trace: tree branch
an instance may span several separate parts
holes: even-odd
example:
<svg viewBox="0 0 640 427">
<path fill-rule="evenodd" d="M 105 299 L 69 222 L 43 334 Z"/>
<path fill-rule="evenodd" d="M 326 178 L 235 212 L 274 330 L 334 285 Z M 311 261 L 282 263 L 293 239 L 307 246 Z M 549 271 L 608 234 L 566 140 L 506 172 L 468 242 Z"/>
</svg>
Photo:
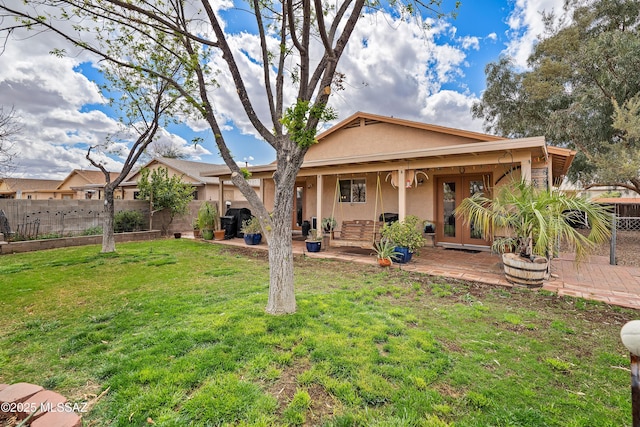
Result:
<svg viewBox="0 0 640 427">
<path fill-rule="evenodd" d="M 218 40 L 219 46 L 222 52 L 222 57 L 228 66 L 236 87 L 239 98 L 247 116 L 254 127 L 263 138 L 273 146 L 275 143 L 275 139 L 273 135 L 258 118 L 250 100 L 242 77 L 227 41 L 223 30 L 208 0 L 200 0 L 206 12 Z"/>
<path fill-rule="evenodd" d="M 261 52 L 263 60 L 263 69 L 266 94 L 272 121 L 274 124 L 279 122 L 273 98 L 270 76 L 270 63 L 265 32 L 262 19 L 262 15 L 258 12 L 260 7 L 259 0 L 253 0 L 254 8 L 256 11 L 255 15 L 256 17 L 260 40 L 261 48 Z M 281 69 L 278 70 L 278 75 L 279 77 L 282 73 Z"/>
</svg>

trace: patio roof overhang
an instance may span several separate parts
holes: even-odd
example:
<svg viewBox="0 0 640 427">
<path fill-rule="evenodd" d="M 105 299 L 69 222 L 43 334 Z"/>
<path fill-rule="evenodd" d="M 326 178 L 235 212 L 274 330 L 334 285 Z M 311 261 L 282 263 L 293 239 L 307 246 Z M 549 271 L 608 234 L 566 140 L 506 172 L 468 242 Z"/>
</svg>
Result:
<svg viewBox="0 0 640 427">
<path fill-rule="evenodd" d="M 531 138 L 511 139 L 462 144 L 445 147 L 439 147 L 380 154 L 373 153 L 356 156 L 331 158 L 311 161 L 304 161 L 298 174 L 299 177 L 329 174 L 337 174 L 336 168 L 340 167 L 340 173 L 359 173 L 389 170 L 395 170 L 401 168 L 414 169 L 438 167 L 460 167 L 485 164 L 495 161 L 496 153 L 505 157 L 505 161 L 514 161 L 517 157 L 530 154 L 532 159 L 551 159 L 553 166 L 553 179 L 555 183 L 565 174 L 575 155 L 575 151 L 554 147 L 547 146 L 544 137 L 529 137 Z M 254 178 L 270 178 L 276 169 L 276 162 L 265 165 L 256 166 L 248 168 Z M 230 179 L 229 172 L 212 171 L 201 174 L 205 176 L 216 176 L 222 179 Z"/>
</svg>

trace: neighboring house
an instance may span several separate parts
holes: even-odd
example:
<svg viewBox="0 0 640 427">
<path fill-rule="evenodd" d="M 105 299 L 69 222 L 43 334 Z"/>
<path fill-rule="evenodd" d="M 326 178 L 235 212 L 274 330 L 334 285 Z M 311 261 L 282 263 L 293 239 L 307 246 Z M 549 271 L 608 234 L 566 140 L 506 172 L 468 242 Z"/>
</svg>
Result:
<svg viewBox="0 0 640 427">
<path fill-rule="evenodd" d="M 485 247 L 490 244 L 468 225 L 455 218 L 453 211 L 462 199 L 478 192 L 489 192 L 496 186 L 521 177 L 548 188 L 561 182 L 575 155 L 575 151 L 547 146 L 543 137 L 516 139 L 505 139 L 496 136 L 364 113 L 357 113 L 317 136 L 318 143 L 309 149 L 296 179 L 292 219 L 293 229 L 300 228 L 304 220 L 316 225 L 324 217 L 334 216 L 339 225 L 344 220 L 365 219 L 378 220 L 382 213 L 397 214 L 400 219 L 412 214 L 435 224 L 435 241 L 442 246 L 456 246 Z M 268 210 L 273 208 L 274 183 L 271 177 L 276 166 L 272 164 L 249 168 L 253 178 L 262 180 L 260 195 Z M 205 175 L 228 179 L 229 175 L 209 170 Z"/>
<path fill-rule="evenodd" d="M 140 178 L 140 172 L 143 167 L 152 170 L 162 167 L 167 169 L 170 177 L 176 175 L 181 176 L 183 182 L 191 184 L 195 189 L 194 196 L 194 200 L 204 200 L 219 201 L 222 194 L 222 207 L 226 201 L 232 203 L 247 200 L 237 188 L 228 184 L 221 192 L 221 187 L 219 178 L 215 177 L 205 177 L 200 174 L 206 171 L 215 171 L 219 173 L 229 173 L 229 168 L 225 165 L 213 165 L 209 163 L 189 161 L 185 160 L 160 157 L 151 160 L 141 168 L 131 174 L 122 184 L 125 199 L 135 199 L 138 193 L 137 182 Z M 252 185 L 257 188 L 259 187 L 259 180 L 251 180 Z"/>
<path fill-rule="evenodd" d="M 62 181 L 56 189 L 56 199 L 95 199 L 100 200 L 104 198 L 104 187 L 106 183 L 105 177 L 102 171 L 96 170 L 91 170 L 75 169 Z M 116 191 L 113 196 L 117 199 L 123 199 L 123 191 Z M 111 182 L 119 176 L 119 172 L 109 172 Z"/>
<path fill-rule="evenodd" d="M 18 199 L 41 200 L 54 199 L 56 194 L 57 187 L 61 184 L 60 180 L 31 179 L 19 178 L 5 178 L 0 180 L 0 198 Z"/>
</svg>

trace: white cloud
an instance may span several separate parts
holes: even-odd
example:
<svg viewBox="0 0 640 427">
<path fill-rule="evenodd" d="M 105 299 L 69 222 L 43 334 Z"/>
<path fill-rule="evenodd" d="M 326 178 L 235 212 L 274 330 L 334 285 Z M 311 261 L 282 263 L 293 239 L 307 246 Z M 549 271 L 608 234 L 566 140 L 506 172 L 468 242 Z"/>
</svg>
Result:
<svg viewBox="0 0 640 427">
<path fill-rule="evenodd" d="M 346 75 L 346 90 L 335 94 L 332 103 L 344 118 L 356 111 L 364 111 L 372 113 L 440 124 L 438 114 L 426 107 L 438 108 L 443 105 L 434 98 L 441 91 L 442 85 L 453 81 L 464 74 L 465 58 L 465 49 L 474 47 L 473 36 L 457 39 L 460 45 L 437 43 L 436 38 L 445 34 L 456 34 L 447 23 L 441 23 L 425 31 L 418 23 L 394 21 L 380 12 L 376 16 L 366 17 L 360 21 L 341 61 L 338 69 Z M 458 110 L 446 124 L 466 128 L 470 117 L 469 108 L 458 102 Z M 468 98 L 468 95 L 458 94 L 458 98 Z M 392 37 L 394 43 L 388 43 Z M 366 39 L 366 43 L 358 42 Z"/>
<path fill-rule="evenodd" d="M 68 47 L 51 33 L 33 34 L 23 33 L 9 39 L 0 56 L 0 100 L 5 107 L 13 107 L 21 122 L 22 130 L 14 139 L 17 153 L 14 175 L 20 177 L 63 179 L 74 169 L 92 168 L 86 157 L 88 147 L 104 144 L 108 136 L 120 133 L 121 126 L 118 120 L 88 106 L 100 105 L 106 102 L 97 85 L 78 70 L 78 66 L 94 59 L 85 53 L 69 50 L 70 55 L 62 58 L 56 57 L 49 53 L 52 49 Z M 126 142 L 136 139 L 131 134 L 127 140 L 109 147 L 108 153 L 118 151 L 120 156 L 93 150 L 91 156 L 112 171 L 120 170 L 129 149 Z M 204 147 L 193 147 L 190 142 L 169 133 L 163 129 L 158 137 L 172 140 L 174 145 L 179 145 L 186 152 L 194 156 L 210 154 Z"/>
<path fill-rule="evenodd" d="M 212 153 L 200 144 L 196 145 L 175 134 L 169 132 L 163 128 L 158 130 L 158 132 L 154 140 L 149 145 L 148 150 L 152 152 L 157 147 L 160 149 L 171 149 L 171 151 L 184 155 L 194 160 L 199 160 L 201 156 L 210 154 Z"/>
<path fill-rule="evenodd" d="M 543 12 L 549 13 L 553 12 L 556 16 L 555 23 L 558 23 L 563 12 L 564 0 L 517 0 L 513 12 L 508 16 L 507 23 L 510 29 L 507 34 L 510 39 L 505 53 L 514 58 L 515 64 L 522 68 L 527 68 L 527 60 L 539 38 L 545 34 L 545 25 L 543 21 Z"/>
<path fill-rule="evenodd" d="M 470 49 L 479 50 L 480 46 L 479 38 L 474 36 L 466 36 L 462 38 L 461 38 L 460 42 L 463 49 Z"/>
<path fill-rule="evenodd" d="M 424 106 L 419 113 L 423 121 L 433 124 L 479 132 L 483 132 L 482 125 L 483 121 L 479 119 L 472 119 L 470 112 L 471 107 L 478 99 L 474 96 L 449 90 L 442 90 L 426 98 Z"/>
<path fill-rule="evenodd" d="M 469 108 L 474 98 L 470 95 L 462 94 L 434 97 L 440 90 L 442 85 L 453 81 L 464 74 L 466 50 L 479 48 L 479 39 L 474 36 L 458 37 L 449 44 L 435 41 L 437 37 L 455 36 L 457 30 L 445 21 L 432 22 L 432 26 L 426 30 L 419 22 L 395 19 L 386 13 L 378 12 L 363 17 L 357 25 L 338 66 L 338 71 L 345 75 L 345 90 L 333 93 L 330 103 L 338 111 L 340 120 L 357 111 L 362 111 L 417 120 L 436 120 L 446 116 L 448 125 L 479 130 L 479 125 L 471 120 Z M 237 53 L 235 57 L 243 73 L 250 98 L 256 102 L 253 106 L 265 123 L 269 123 L 269 111 L 265 99 L 264 81 L 258 39 L 255 35 L 244 33 L 230 38 L 230 44 Z M 224 72 L 216 76 L 218 85 L 211 93 L 216 105 L 228 121 L 233 123 L 244 133 L 257 135 L 240 104 L 232 81 Z M 292 103 L 296 95 L 293 85 L 289 84 L 286 88 L 286 98 Z M 440 115 L 432 109 L 446 106 L 447 115 Z M 321 54 L 319 45 L 311 57 L 319 58 Z M 290 58 L 288 65 L 290 71 L 296 62 L 296 58 Z"/>
<path fill-rule="evenodd" d="M 337 69 L 345 75 L 345 89 L 332 94 L 331 102 L 342 119 L 358 110 L 476 131 L 481 131 L 481 121 L 471 119 L 470 107 L 477 98 L 475 94 L 443 89 L 443 85 L 455 83 L 464 88 L 460 81 L 467 66 L 467 53 L 481 49 L 482 40 L 496 41 L 498 37 L 495 31 L 487 35 L 469 34 L 459 38 L 455 22 L 433 21 L 426 29 L 418 22 L 402 21 L 380 11 L 365 16 L 360 20 Z M 119 125 L 116 120 L 99 111 L 86 111 L 86 105 L 104 102 L 97 85 L 73 69 L 89 58 L 85 53 L 73 58 L 55 58 L 47 53 L 54 47 L 62 48 L 65 44 L 46 34 L 26 41 L 10 41 L 0 60 L 0 99 L 10 101 L 22 117 L 25 129 L 20 138 L 20 164 L 23 172 L 31 176 L 65 177 L 72 168 L 89 167 L 85 157 L 87 147 L 104 141 L 107 136 L 118 131 Z M 269 109 L 266 101 L 259 40 L 256 35 L 245 32 L 229 36 L 229 42 L 242 73 L 254 109 L 267 127 L 271 130 Z M 526 60 L 536 37 L 543 29 L 539 10 L 561 9 L 562 0 L 518 0 L 509 19 L 511 40 L 507 50 L 517 56 L 518 61 Z M 222 130 L 239 129 L 242 133 L 258 136 L 239 101 L 235 86 L 228 72 L 214 73 L 218 85 L 210 90 L 211 98 L 218 112 Z M 158 136 L 159 141 L 186 151 L 195 158 L 209 154 L 209 151 L 163 129 Z M 209 130 L 206 121 L 185 116 L 183 122 L 195 131 Z M 113 170 L 120 168 L 120 159 L 102 155 L 101 160 Z M 296 91 L 294 85 L 286 84 L 285 96 L 289 104 L 295 99 Z M 286 65 L 290 71 L 294 68 L 298 59 L 290 56 Z M 311 54 L 317 60 L 321 53 L 319 44 Z M 229 7 L 230 3 L 222 1 L 215 8 Z M 276 39 L 270 39 L 270 45 L 277 51 Z M 220 58 L 214 55 L 213 64 L 220 63 Z"/>
</svg>

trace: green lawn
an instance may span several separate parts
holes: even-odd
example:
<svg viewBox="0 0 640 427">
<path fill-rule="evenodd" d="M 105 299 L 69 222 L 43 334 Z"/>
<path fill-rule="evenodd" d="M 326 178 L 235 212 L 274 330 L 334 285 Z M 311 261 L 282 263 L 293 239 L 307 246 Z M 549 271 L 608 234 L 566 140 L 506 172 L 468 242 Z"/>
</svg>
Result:
<svg viewBox="0 0 640 427">
<path fill-rule="evenodd" d="M 85 425 L 149 426 L 290 425 L 362 426 L 622 426 L 631 425 L 628 359 L 619 337 L 620 327 L 638 313 L 548 294 L 473 285 L 404 272 L 316 259 L 296 258 L 297 314 L 275 318 L 264 313 L 268 288 L 268 265 L 263 255 L 181 239 L 119 245 L 117 254 L 101 255 L 97 246 L 0 256 L 0 383 L 32 382 L 60 392 L 81 403 L 110 388 L 85 417 Z"/>
</svg>

